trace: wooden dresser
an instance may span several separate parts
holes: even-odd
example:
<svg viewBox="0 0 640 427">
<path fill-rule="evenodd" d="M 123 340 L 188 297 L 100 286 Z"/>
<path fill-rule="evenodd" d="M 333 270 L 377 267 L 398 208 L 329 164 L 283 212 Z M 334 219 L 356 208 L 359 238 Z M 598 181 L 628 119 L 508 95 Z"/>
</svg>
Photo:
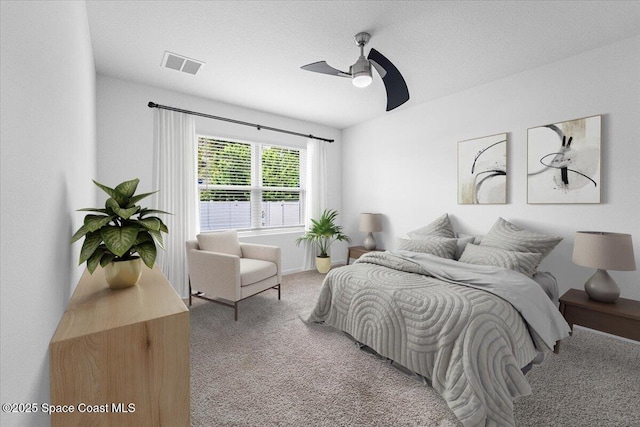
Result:
<svg viewBox="0 0 640 427">
<path fill-rule="evenodd" d="M 590 299 L 584 291 L 576 289 L 569 289 L 560 299 L 560 311 L 571 328 L 576 324 L 629 339 L 640 341 L 640 301 L 620 298 L 613 303 L 605 303 Z"/>
<path fill-rule="evenodd" d="M 105 282 L 103 270 L 99 267 L 92 276 L 85 270 L 50 343 L 50 393 L 52 409 L 65 411 L 51 414 L 51 426 L 190 426 L 189 311 L 157 266 L 152 270 L 143 267 L 143 274 L 137 286 L 120 290 L 110 290 Z"/>
<path fill-rule="evenodd" d="M 350 259 L 358 259 L 363 255 L 370 252 L 375 251 L 379 251 L 381 252 L 385 250 L 383 249 L 378 249 L 380 248 L 372 249 L 367 249 L 363 246 L 353 246 L 348 248 L 347 263 L 348 266 L 350 263 Z"/>
</svg>

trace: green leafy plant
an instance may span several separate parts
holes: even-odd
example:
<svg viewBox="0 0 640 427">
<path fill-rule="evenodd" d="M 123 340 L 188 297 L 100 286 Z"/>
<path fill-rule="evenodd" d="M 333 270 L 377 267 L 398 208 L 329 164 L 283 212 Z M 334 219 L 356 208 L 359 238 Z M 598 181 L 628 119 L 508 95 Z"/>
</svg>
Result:
<svg viewBox="0 0 640 427">
<path fill-rule="evenodd" d="M 114 188 L 110 188 L 93 180 L 96 185 L 111 197 L 106 200 L 104 209 L 100 208 L 84 208 L 77 211 L 94 212 L 85 216 L 83 224 L 71 238 L 71 244 L 85 236 L 79 259 L 79 264 L 86 262 L 90 273 L 94 272 L 99 263 L 102 267 L 114 261 L 135 259 L 137 254 L 149 268 L 153 267 L 157 254 L 156 244 L 164 250 L 162 232 L 168 233 L 168 229 L 161 219 L 150 214 L 170 214 L 164 211 L 144 208 L 136 204 L 144 198 L 156 193 L 157 191 L 136 195 L 135 193 L 140 179 L 135 179 L 123 182 Z"/>
<path fill-rule="evenodd" d="M 321 216 L 318 220 L 312 219 L 312 226 L 307 232 L 296 240 L 296 244 L 299 246 L 301 242 L 308 242 L 316 245 L 320 252 L 319 257 L 324 258 L 330 257 L 327 252 L 329 248 L 334 241 L 344 241 L 351 242 L 350 238 L 342 232 L 342 226 L 335 225 L 335 220 L 338 214 L 336 210 L 331 210 L 325 209 Z"/>
</svg>

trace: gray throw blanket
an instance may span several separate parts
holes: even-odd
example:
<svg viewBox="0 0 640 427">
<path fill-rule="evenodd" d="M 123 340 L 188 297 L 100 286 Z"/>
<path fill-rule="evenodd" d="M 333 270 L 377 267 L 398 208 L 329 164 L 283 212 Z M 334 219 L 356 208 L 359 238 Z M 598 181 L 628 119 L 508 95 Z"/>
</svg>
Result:
<svg viewBox="0 0 640 427">
<path fill-rule="evenodd" d="M 431 380 L 433 388 L 440 393 L 459 420 L 466 426 L 482 426 L 489 425 L 514 426 L 513 398 L 530 394 L 532 390 L 520 369 L 536 358 L 536 347 L 551 347 L 555 341 L 568 335 L 568 326 L 553 304 L 534 281 L 514 271 L 461 263 L 428 255 L 402 251 L 397 253 L 382 252 L 368 253 L 351 266 L 331 270 L 325 279 L 316 306 L 306 321 L 322 322 L 345 332 L 382 355 Z"/>
</svg>

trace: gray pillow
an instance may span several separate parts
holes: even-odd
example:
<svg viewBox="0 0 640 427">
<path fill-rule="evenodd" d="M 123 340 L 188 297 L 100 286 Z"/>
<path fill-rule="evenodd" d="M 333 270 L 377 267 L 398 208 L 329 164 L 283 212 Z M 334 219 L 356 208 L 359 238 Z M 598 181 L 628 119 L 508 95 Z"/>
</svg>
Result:
<svg viewBox="0 0 640 427">
<path fill-rule="evenodd" d="M 477 246 L 482 240 L 483 236 L 481 235 L 473 235 L 461 233 L 457 233 L 456 236 L 458 238 L 473 238 L 472 243 L 476 244 Z"/>
<path fill-rule="evenodd" d="M 455 260 L 459 260 L 462 255 L 463 254 L 466 247 L 469 243 L 473 244 L 475 242 L 475 238 L 474 236 L 471 236 L 467 237 L 459 237 L 455 240 L 457 240 L 457 246 L 455 256 Z"/>
<path fill-rule="evenodd" d="M 422 237 L 427 236 L 438 236 L 443 237 L 454 238 L 455 236 L 452 226 L 447 213 L 446 213 L 441 216 L 427 225 L 419 229 L 408 232 L 409 237 L 413 239 Z"/>
<path fill-rule="evenodd" d="M 525 230 L 501 218 L 499 218 L 489 231 L 482 239 L 479 246 L 488 246 L 513 251 L 533 253 L 539 253 L 542 259 L 548 255 L 562 239 L 561 237 L 550 236 Z"/>
<path fill-rule="evenodd" d="M 457 239 L 453 238 L 447 238 L 435 236 L 430 236 L 429 238 L 419 239 L 411 239 L 396 238 L 396 249 L 429 254 L 448 259 L 453 259 L 457 248 Z"/>
<path fill-rule="evenodd" d="M 475 236 L 469 236 L 467 237 L 462 237 L 452 239 L 456 241 L 456 248 L 453 259 L 458 260 L 464 251 L 465 248 L 468 243 L 474 243 Z M 413 236 L 412 239 L 415 240 L 428 240 L 433 238 L 438 239 L 450 239 L 445 237 L 435 236 L 426 236 L 409 233 Z"/>
<path fill-rule="evenodd" d="M 486 265 L 510 269 L 521 273 L 531 278 L 536 272 L 536 268 L 543 256 L 538 253 L 531 253 L 506 250 L 492 247 L 475 245 L 471 243 L 466 245 L 465 250 L 459 260 L 461 262 L 479 265 Z"/>
</svg>

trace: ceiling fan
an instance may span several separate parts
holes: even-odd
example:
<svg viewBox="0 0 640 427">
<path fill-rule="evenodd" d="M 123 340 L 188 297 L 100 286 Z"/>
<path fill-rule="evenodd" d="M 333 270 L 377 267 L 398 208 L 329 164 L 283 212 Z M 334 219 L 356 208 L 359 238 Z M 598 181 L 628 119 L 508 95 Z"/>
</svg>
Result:
<svg viewBox="0 0 640 427">
<path fill-rule="evenodd" d="M 365 45 L 369 42 L 371 35 L 365 32 L 361 32 L 355 35 L 355 40 L 356 44 L 360 49 L 360 56 L 356 62 L 349 67 L 349 72 L 340 71 L 328 65 L 326 61 L 319 61 L 300 67 L 303 69 L 309 71 L 342 77 L 351 78 L 354 86 L 362 88 L 368 86 L 372 81 L 372 74 L 371 67 L 373 66 L 381 77 L 385 86 L 387 97 L 387 104 L 386 111 L 391 111 L 409 100 L 409 94 L 406 82 L 396 67 L 384 56 L 372 47 L 366 59 L 363 52 Z"/>
</svg>

